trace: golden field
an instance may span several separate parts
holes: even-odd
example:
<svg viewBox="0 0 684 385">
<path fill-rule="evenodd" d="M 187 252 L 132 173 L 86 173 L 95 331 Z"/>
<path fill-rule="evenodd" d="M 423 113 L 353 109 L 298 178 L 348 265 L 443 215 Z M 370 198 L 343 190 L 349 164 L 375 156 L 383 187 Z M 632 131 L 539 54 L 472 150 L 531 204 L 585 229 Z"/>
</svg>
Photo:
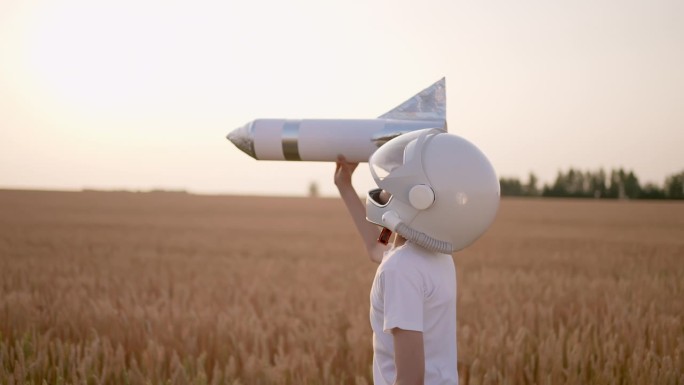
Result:
<svg viewBox="0 0 684 385">
<path fill-rule="evenodd" d="M 339 199 L 320 199 L 200 196 L 171 193 L 77 193 L 0 191 L 0 384 L 370 384 L 372 354 L 368 294 L 376 266 L 364 259 L 362 245 Z M 488 233 L 468 250 L 455 254 L 458 276 L 458 332 L 459 366 L 462 384 L 684 384 L 684 207 L 683 203 L 503 199 L 498 218 Z"/>
</svg>

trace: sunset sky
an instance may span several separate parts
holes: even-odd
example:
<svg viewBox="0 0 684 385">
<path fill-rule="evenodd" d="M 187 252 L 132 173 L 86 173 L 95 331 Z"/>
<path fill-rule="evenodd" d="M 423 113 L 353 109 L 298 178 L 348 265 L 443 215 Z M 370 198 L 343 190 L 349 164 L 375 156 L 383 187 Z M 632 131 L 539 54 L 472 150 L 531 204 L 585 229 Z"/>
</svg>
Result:
<svg viewBox="0 0 684 385">
<path fill-rule="evenodd" d="M 525 178 L 532 171 L 545 183 L 553 180 L 558 170 L 573 167 L 589 170 L 623 167 L 634 171 L 642 182 L 662 183 L 666 176 L 684 170 L 684 0 L 476 1 L 380 1 L 332 0 L 186 1 L 4 0 L 0 2 L 0 188 L 81 189 L 181 189 L 201 193 L 305 195 L 312 181 L 328 196 L 335 192 L 332 182 L 333 163 L 259 162 L 245 155 L 224 138 L 229 131 L 256 118 L 371 118 L 380 115 L 446 75 L 449 130 L 474 142 L 488 155 L 499 175 Z M 372 184 L 365 163 L 355 179 L 359 191 L 367 190 Z"/>
</svg>

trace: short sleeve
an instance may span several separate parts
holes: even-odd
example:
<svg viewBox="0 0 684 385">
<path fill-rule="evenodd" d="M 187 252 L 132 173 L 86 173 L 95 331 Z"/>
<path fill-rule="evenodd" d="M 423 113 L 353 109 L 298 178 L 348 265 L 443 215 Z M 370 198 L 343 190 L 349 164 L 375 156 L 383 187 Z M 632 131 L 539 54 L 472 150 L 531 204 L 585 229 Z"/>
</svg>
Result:
<svg viewBox="0 0 684 385">
<path fill-rule="evenodd" d="M 424 295 L 422 278 L 419 272 L 414 269 L 393 268 L 383 271 L 384 291 L 384 317 L 383 332 L 390 333 L 393 328 L 423 332 L 423 317 Z"/>
</svg>

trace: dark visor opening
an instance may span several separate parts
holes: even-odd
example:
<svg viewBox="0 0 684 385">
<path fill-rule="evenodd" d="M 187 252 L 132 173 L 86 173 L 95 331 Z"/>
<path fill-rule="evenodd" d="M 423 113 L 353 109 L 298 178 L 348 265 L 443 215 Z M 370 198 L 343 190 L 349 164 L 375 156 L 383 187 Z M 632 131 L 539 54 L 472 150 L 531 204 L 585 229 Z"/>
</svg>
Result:
<svg viewBox="0 0 684 385">
<path fill-rule="evenodd" d="M 382 207 L 386 206 L 389 202 L 390 201 L 392 196 L 388 194 L 389 198 L 385 201 L 383 202 L 381 195 L 383 191 L 383 189 L 377 188 L 379 189 L 370 190 L 368 194 L 368 196 L 372 201 L 375 205 Z"/>
</svg>

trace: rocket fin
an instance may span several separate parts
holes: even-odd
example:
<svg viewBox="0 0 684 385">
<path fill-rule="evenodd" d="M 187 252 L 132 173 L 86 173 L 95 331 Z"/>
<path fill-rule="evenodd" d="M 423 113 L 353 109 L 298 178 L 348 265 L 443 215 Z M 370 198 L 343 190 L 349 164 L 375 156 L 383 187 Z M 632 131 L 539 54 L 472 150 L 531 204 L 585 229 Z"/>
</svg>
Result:
<svg viewBox="0 0 684 385">
<path fill-rule="evenodd" d="M 431 120 L 443 122 L 444 129 L 446 126 L 446 103 L 445 80 L 444 77 L 427 88 L 423 90 L 400 105 L 379 117 L 382 119 L 415 120 L 429 121 Z"/>
</svg>

